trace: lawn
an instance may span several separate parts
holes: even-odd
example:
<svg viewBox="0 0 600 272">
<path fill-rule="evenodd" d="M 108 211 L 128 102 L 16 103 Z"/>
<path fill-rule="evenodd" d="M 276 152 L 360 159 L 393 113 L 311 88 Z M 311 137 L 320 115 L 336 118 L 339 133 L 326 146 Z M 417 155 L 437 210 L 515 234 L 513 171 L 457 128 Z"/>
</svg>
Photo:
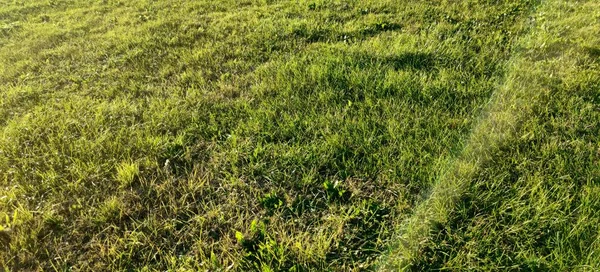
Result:
<svg viewBox="0 0 600 272">
<path fill-rule="evenodd" d="M 0 266 L 6 270 L 83 271 L 250 271 L 493 270 L 600 270 L 600 5 L 594 1 L 528 0 L 524 1 L 260 0 L 141 1 L 83 0 L 22 1 L 0 0 Z"/>
</svg>

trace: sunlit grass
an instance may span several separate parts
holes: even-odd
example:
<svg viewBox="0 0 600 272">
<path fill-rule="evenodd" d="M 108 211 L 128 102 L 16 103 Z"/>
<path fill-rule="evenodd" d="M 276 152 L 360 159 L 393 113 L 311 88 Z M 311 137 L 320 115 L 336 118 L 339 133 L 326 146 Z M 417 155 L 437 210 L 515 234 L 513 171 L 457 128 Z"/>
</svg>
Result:
<svg viewBox="0 0 600 272">
<path fill-rule="evenodd" d="M 0 1 L 0 247 L 0 266 L 10 270 L 178 270 L 328 270 L 373 269 L 376 259 L 394 243 L 398 228 L 460 154 L 497 90 L 505 86 L 517 40 L 528 31 L 537 1 L 502 2 L 478 1 L 211 1 L 178 2 L 166 1 L 56 1 Z M 588 69 L 574 71 L 570 87 L 582 89 L 593 103 L 585 106 L 565 95 L 565 103 L 556 103 L 557 111 L 575 109 L 590 113 L 583 119 L 570 119 L 563 124 L 585 124 L 581 129 L 593 129 L 596 73 Z M 597 41 L 585 39 L 582 51 L 597 57 Z M 533 115 L 542 127 L 559 120 L 557 116 Z M 445 260 L 431 253 L 421 261 L 440 267 Z M 578 148 L 594 146 L 588 138 L 578 141 Z M 547 81 L 548 90 L 558 86 L 553 77 Z M 534 130 L 523 139 L 541 137 Z M 594 188 L 586 189 L 592 202 Z M 582 57 L 563 61 L 587 61 Z"/>
</svg>

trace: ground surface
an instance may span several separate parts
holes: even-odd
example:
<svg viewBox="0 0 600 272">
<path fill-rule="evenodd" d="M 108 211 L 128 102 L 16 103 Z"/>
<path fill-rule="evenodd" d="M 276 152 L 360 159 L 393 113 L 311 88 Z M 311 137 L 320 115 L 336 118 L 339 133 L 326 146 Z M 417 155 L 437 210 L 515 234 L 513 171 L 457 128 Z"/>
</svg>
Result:
<svg viewBox="0 0 600 272">
<path fill-rule="evenodd" d="M 261 270 L 265 271 L 438 269 L 593 270 L 600 267 L 600 5 L 590 1 L 301 1 L 0 1 L 0 265 L 7 270 Z"/>
</svg>

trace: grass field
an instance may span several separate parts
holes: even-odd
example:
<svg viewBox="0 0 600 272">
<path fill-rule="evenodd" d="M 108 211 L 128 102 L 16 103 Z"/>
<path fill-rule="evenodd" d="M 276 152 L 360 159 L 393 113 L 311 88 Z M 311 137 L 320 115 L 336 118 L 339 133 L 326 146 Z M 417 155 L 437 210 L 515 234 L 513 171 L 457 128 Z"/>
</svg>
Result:
<svg viewBox="0 0 600 272">
<path fill-rule="evenodd" d="M 0 266 L 6 270 L 83 271 L 234 271 L 509 270 L 594 271 L 600 269 L 600 4 L 595 1 L 528 0 L 520 1 L 470 0 L 466 1 L 318 0 L 85 1 L 79 0 L 24 1 L 0 0 Z"/>
</svg>

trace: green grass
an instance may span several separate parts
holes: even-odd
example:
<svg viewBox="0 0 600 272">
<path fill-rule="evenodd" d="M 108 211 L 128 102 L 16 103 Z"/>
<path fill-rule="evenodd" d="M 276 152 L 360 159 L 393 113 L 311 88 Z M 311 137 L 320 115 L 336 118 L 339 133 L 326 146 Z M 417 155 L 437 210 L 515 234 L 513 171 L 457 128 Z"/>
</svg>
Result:
<svg viewBox="0 0 600 272">
<path fill-rule="evenodd" d="M 0 266 L 7 270 L 207 270 L 322 271 L 375 270 L 382 261 L 399 258 L 412 269 L 557 269 L 592 268 L 600 266 L 598 230 L 599 93 L 598 6 L 590 0 L 579 5 L 548 1 L 216 1 L 0 1 Z M 445 200 L 436 191 L 462 162 L 473 165 L 461 179 L 459 190 Z M 423 224 L 405 224 L 429 212 L 430 199 L 442 199 L 440 213 Z M 414 233 L 406 249 L 395 250 L 407 230 Z M 533 95 L 511 100 L 513 89 L 525 90 Z"/>
<path fill-rule="evenodd" d="M 511 130 L 513 134 L 505 138 L 502 144 L 489 150 L 488 156 L 464 183 L 461 198 L 449 214 L 446 220 L 425 244 L 411 264 L 415 270 L 508 270 L 595 271 L 600 269 L 600 196 L 600 145 L 598 141 L 600 130 L 600 60 L 597 49 L 600 44 L 600 5 L 592 1 L 573 3 L 562 1 L 547 1 L 534 16 L 535 23 L 531 33 L 522 39 L 520 53 L 516 55 L 507 83 L 513 93 L 520 93 L 526 98 L 511 104 L 517 120 Z"/>
</svg>

